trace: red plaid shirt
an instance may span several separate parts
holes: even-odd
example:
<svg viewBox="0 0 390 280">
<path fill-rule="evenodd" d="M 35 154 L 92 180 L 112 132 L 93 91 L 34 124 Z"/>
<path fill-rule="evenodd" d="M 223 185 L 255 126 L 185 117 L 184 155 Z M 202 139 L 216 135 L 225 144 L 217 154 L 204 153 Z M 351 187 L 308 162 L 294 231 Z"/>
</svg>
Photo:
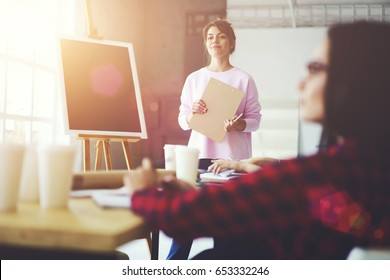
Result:
<svg viewBox="0 0 390 280">
<path fill-rule="evenodd" d="M 283 161 L 277 165 L 271 165 L 221 185 L 209 184 L 196 191 L 175 192 L 171 191 L 160 191 L 154 188 L 135 193 L 132 197 L 132 210 L 146 218 L 168 235 L 182 241 L 199 237 L 231 237 L 249 241 L 253 248 L 266 246 L 273 254 L 272 258 L 281 259 L 341 259 L 346 258 L 350 250 L 355 246 L 390 246 L 390 148 L 380 150 L 374 146 L 361 146 L 350 140 L 344 144 L 333 147 L 324 153 L 311 156 Z"/>
</svg>

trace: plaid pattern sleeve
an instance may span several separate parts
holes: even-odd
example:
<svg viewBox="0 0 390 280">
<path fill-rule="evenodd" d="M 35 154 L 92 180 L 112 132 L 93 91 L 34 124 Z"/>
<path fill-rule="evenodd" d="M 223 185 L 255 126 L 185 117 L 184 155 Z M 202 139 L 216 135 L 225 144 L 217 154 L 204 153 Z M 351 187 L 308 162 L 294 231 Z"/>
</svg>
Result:
<svg viewBox="0 0 390 280">
<path fill-rule="evenodd" d="M 168 235 L 184 241 L 188 239 L 206 236 L 221 237 L 225 236 L 236 237 L 258 237 L 278 247 L 277 243 L 281 236 L 287 235 L 290 242 L 298 247 L 312 238 L 320 238 L 323 247 L 318 250 L 328 250 L 335 236 L 347 236 L 349 241 L 353 242 L 364 237 L 364 242 L 368 242 L 382 222 L 382 240 L 390 241 L 389 234 L 390 225 L 389 215 L 375 221 L 370 218 L 370 212 L 379 210 L 384 213 L 390 213 L 390 206 L 379 197 L 385 193 L 389 201 L 389 154 L 378 160 L 371 152 L 366 155 L 347 145 L 330 150 L 325 154 L 319 154 L 304 158 L 283 161 L 280 165 L 272 165 L 255 172 L 227 182 L 223 186 L 207 185 L 199 190 L 176 193 L 151 189 L 135 193 L 132 198 L 132 209 L 149 220 Z M 367 196 L 367 186 L 378 188 L 377 196 Z M 360 218 L 359 223 L 351 223 L 351 217 L 356 217 Z M 339 245 L 346 244 L 345 238 L 339 238 Z M 381 206 L 377 205 L 377 201 L 382 201 Z M 323 232 L 329 232 L 328 236 Z M 387 191 L 382 190 L 386 187 Z"/>
</svg>

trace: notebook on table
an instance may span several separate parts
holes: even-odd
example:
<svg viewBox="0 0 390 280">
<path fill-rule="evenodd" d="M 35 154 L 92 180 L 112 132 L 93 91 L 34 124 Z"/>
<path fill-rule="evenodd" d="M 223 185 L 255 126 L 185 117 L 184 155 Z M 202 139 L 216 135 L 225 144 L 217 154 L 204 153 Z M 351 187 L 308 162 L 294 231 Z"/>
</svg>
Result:
<svg viewBox="0 0 390 280">
<path fill-rule="evenodd" d="M 212 172 L 205 172 L 200 174 L 199 177 L 201 182 L 211 182 L 220 183 L 225 182 L 232 179 L 236 178 L 243 175 L 245 173 L 238 173 L 234 171 L 236 170 L 230 169 L 229 169 L 216 174 Z"/>
</svg>

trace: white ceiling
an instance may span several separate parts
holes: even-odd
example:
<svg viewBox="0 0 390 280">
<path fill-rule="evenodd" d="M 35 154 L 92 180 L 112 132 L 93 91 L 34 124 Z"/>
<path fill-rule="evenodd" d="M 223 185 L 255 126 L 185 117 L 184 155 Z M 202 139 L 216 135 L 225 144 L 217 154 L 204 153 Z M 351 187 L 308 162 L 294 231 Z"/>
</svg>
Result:
<svg viewBox="0 0 390 280">
<path fill-rule="evenodd" d="M 390 0 L 295 0 L 227 0 L 227 9 L 229 19 L 234 23 L 236 27 L 246 28 L 261 27 L 286 27 L 291 26 L 296 27 L 319 26 L 327 26 L 339 22 L 346 22 L 360 20 L 368 20 L 390 21 Z M 294 17 L 291 16 L 291 8 L 294 8 Z"/>
<path fill-rule="evenodd" d="M 325 5 L 338 4 L 373 4 L 386 3 L 390 3 L 390 0 L 295 0 L 296 4 L 318 5 L 321 4 Z M 274 2 L 287 2 L 289 1 L 278 0 Z M 294 3 L 294 0 L 291 1 Z M 261 0 L 259 1 L 262 2 Z"/>
<path fill-rule="evenodd" d="M 295 1 L 298 5 L 301 4 L 347 4 L 373 4 L 386 3 L 390 3 L 390 0 L 336 0 L 297 0 Z M 287 1 L 277 0 L 277 2 L 285 2 Z M 291 1 L 294 2 L 294 0 Z"/>
<path fill-rule="evenodd" d="M 291 0 L 292 4 L 303 5 L 327 5 L 338 4 L 336 5 L 343 4 L 383 4 L 390 3 L 390 0 Z M 276 5 L 288 5 L 290 0 L 227 0 L 228 6 L 245 5 L 267 5 L 271 6 Z"/>
</svg>

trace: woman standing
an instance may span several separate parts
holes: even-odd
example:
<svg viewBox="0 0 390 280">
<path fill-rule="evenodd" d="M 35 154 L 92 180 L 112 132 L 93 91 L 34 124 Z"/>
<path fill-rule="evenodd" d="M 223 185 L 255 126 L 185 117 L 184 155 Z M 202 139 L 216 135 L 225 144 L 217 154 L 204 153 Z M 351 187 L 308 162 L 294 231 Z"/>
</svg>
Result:
<svg viewBox="0 0 390 280">
<path fill-rule="evenodd" d="M 234 31 L 230 23 L 226 20 L 216 20 L 206 25 L 203 31 L 203 37 L 205 46 L 210 56 L 210 62 L 207 66 L 192 73 L 186 79 L 182 92 L 180 110 L 178 118 L 179 124 L 183 130 L 190 130 L 189 123 L 194 114 L 203 114 L 207 112 L 207 105 L 201 98 L 210 78 L 214 78 L 241 90 L 245 94 L 236 113 L 236 116 L 243 115 L 239 118 L 225 121 L 224 125 L 227 132 L 222 143 L 218 143 L 195 131 L 192 130 L 188 145 L 200 149 L 200 158 L 228 158 L 239 160 L 252 157 L 252 152 L 251 133 L 257 130 L 259 127 L 261 116 L 258 92 L 253 78 L 248 74 L 230 63 L 230 55 L 234 52 L 236 44 L 236 39 Z M 223 106 L 223 100 L 221 100 L 221 106 Z"/>
<path fill-rule="evenodd" d="M 211 22 L 206 25 L 203 30 L 203 35 L 204 43 L 210 57 L 210 61 L 208 65 L 190 74 L 187 78 L 182 90 L 180 110 L 178 118 L 179 124 L 183 130 L 190 130 L 189 123 L 194 114 L 203 114 L 208 112 L 207 104 L 201 98 L 208 83 L 210 78 L 214 78 L 241 90 L 245 94 L 237 110 L 236 115 L 232 120 L 225 120 L 224 125 L 227 132 L 222 142 L 219 143 L 193 130 L 189 140 L 188 146 L 198 148 L 200 152 L 199 157 L 201 159 L 208 159 L 204 161 L 200 160 L 200 169 L 207 169 L 207 165 L 212 163 L 208 160 L 218 158 L 239 160 L 252 157 L 252 150 L 251 133 L 257 130 L 259 127 L 261 117 L 259 100 L 257 88 L 253 79 L 250 75 L 238 68 L 233 66 L 230 62 L 230 55 L 234 52 L 236 44 L 236 37 L 233 29 L 230 23 L 226 20 L 219 19 Z M 187 259 L 191 248 L 192 241 L 182 244 L 173 240 L 167 259 Z"/>
<path fill-rule="evenodd" d="M 219 143 L 193 130 L 189 140 L 188 146 L 198 148 L 200 152 L 199 157 L 201 159 L 208 159 L 204 161 L 200 160 L 200 165 L 201 169 L 207 169 L 207 165 L 212 163 L 208 160 L 219 158 L 241 160 L 252 156 L 252 150 L 251 133 L 257 130 L 259 126 L 261 117 L 259 100 L 257 88 L 253 79 L 250 75 L 240 69 L 233 66 L 230 62 L 230 55 L 234 52 L 236 44 L 236 37 L 233 29 L 230 23 L 226 20 L 221 19 L 208 23 L 203 30 L 203 35 L 204 43 L 210 57 L 210 61 L 208 65 L 190 74 L 187 78 L 182 90 L 180 110 L 178 118 L 179 124 L 183 130 L 190 130 L 189 123 L 194 114 L 203 114 L 208 112 L 207 104 L 201 98 L 210 78 L 214 78 L 241 90 L 245 94 L 237 110 L 236 115 L 232 120 L 225 120 L 224 125 L 227 132 L 222 142 Z M 192 245 L 192 241 L 183 244 L 173 240 L 167 259 L 187 259 Z"/>
</svg>

